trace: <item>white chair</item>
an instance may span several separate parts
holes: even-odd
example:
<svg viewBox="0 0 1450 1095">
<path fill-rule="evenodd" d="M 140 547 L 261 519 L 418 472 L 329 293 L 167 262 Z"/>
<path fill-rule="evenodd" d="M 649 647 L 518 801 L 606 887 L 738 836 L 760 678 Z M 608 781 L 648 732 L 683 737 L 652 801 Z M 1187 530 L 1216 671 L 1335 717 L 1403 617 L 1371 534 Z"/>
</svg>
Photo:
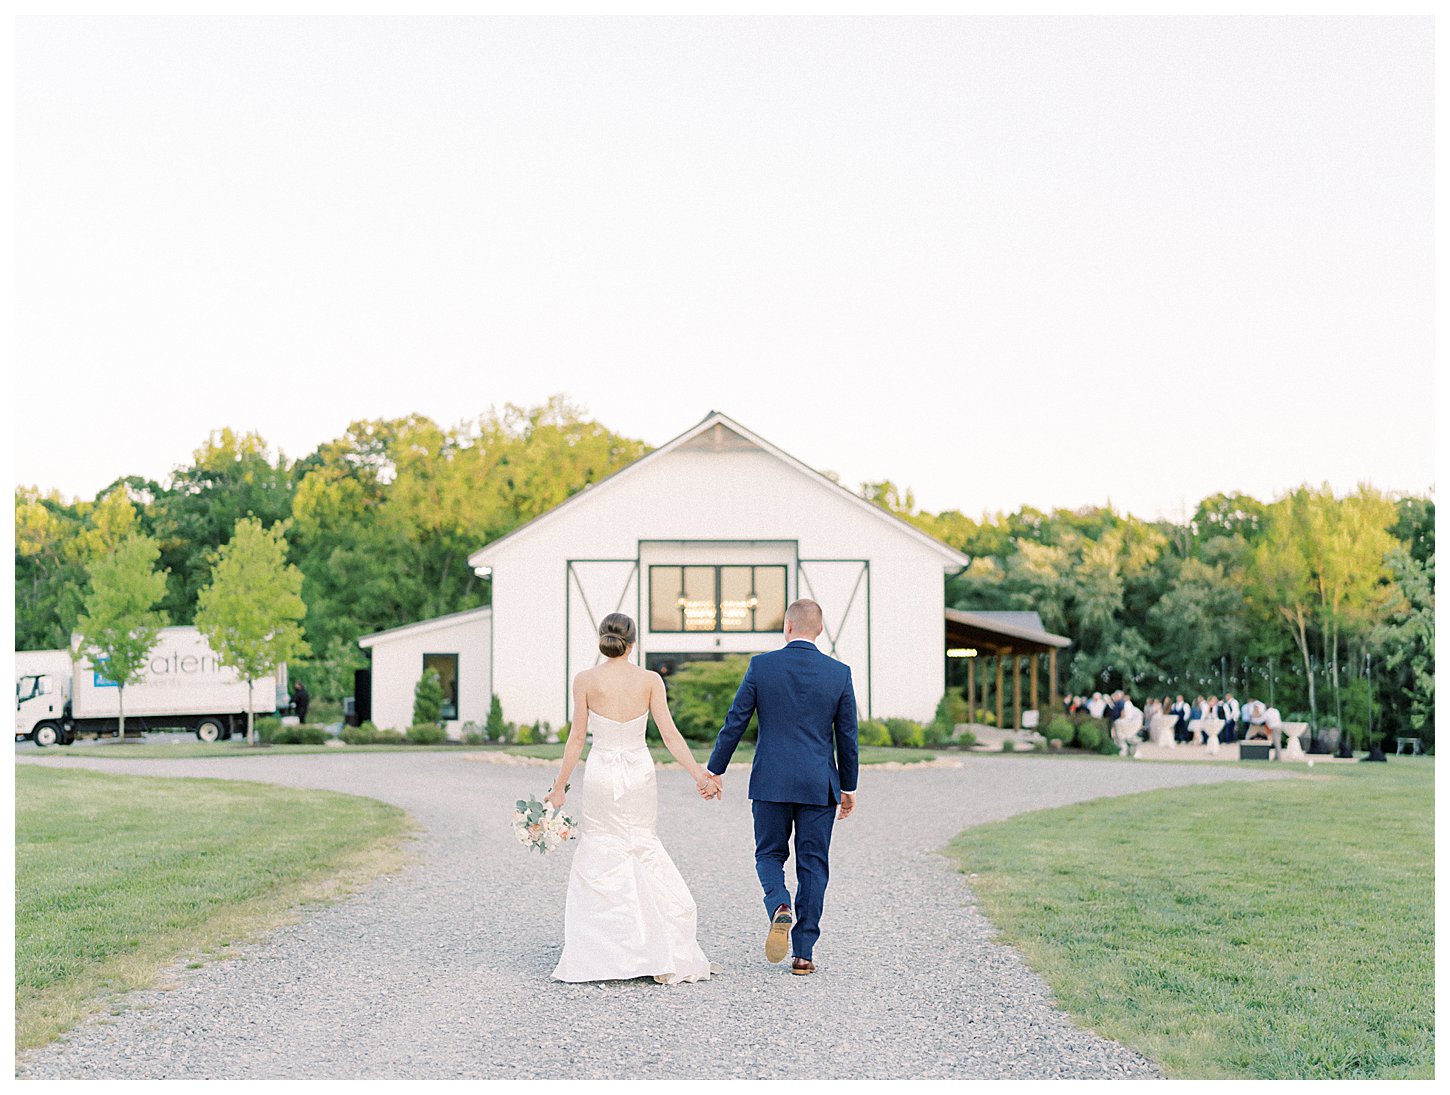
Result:
<svg viewBox="0 0 1450 1095">
<path fill-rule="evenodd" d="M 1021 729 L 1031 730 L 1035 730 L 1039 722 L 1039 711 L 1035 710 L 1027 710 L 1022 713 L 1021 724 Z"/>
</svg>

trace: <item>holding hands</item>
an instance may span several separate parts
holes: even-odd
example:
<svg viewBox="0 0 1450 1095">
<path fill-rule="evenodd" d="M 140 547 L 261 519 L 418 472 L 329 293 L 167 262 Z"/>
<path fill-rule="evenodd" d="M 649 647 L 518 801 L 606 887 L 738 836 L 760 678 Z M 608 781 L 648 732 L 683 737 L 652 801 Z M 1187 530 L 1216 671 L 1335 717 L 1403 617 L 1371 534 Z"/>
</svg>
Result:
<svg viewBox="0 0 1450 1095">
<path fill-rule="evenodd" d="M 723 794 L 723 782 L 720 776 L 715 775 L 702 767 L 696 774 L 696 783 L 697 791 L 704 800 L 721 798 Z"/>
</svg>

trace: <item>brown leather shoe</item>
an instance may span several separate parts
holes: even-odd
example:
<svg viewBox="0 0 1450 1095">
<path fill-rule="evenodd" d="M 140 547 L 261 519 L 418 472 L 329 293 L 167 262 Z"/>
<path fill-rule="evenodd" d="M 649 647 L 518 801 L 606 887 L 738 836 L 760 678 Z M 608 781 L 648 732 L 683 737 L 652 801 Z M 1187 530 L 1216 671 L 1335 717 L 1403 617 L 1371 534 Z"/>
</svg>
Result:
<svg viewBox="0 0 1450 1095">
<path fill-rule="evenodd" d="M 809 975 L 814 973 L 816 969 L 814 963 L 810 960 L 797 957 L 793 959 L 791 971 L 793 975 Z"/>
<path fill-rule="evenodd" d="M 795 920 L 788 905 L 779 905 L 772 919 L 772 923 L 765 944 L 765 951 L 768 961 L 778 964 L 789 952 L 789 932 Z"/>
</svg>

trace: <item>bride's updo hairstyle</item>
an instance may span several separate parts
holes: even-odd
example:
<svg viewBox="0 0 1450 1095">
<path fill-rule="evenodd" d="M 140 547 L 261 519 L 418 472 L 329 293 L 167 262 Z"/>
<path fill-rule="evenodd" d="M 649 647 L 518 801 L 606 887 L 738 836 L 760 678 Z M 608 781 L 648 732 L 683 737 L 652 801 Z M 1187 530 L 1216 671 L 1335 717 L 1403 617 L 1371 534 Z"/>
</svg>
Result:
<svg viewBox="0 0 1450 1095">
<path fill-rule="evenodd" d="M 632 618 L 625 614 L 616 612 L 605 616 L 599 626 L 599 649 L 606 657 L 616 658 L 624 655 L 637 639 L 637 628 Z"/>
</svg>

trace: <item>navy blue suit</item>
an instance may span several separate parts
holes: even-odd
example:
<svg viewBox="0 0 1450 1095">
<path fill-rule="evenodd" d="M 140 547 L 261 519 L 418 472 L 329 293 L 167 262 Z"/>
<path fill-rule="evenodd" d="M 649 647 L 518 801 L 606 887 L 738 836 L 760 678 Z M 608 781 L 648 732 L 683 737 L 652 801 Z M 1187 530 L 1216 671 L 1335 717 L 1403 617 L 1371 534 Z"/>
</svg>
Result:
<svg viewBox="0 0 1450 1095">
<path fill-rule="evenodd" d="M 819 924 L 829 872 L 828 856 L 836 806 L 842 791 L 855 792 L 859 773 L 855 698 L 849 666 L 822 653 L 811 641 L 799 639 L 781 649 L 753 657 L 726 718 L 707 766 L 712 773 L 723 774 L 753 714 L 758 716 L 758 734 L 748 790 L 754 817 L 757 868 L 768 916 L 781 904 L 793 906 L 796 918 L 792 936 L 794 956 L 809 959 L 819 935 Z M 784 866 L 794 834 L 798 889 L 794 903 L 784 882 Z"/>
</svg>

